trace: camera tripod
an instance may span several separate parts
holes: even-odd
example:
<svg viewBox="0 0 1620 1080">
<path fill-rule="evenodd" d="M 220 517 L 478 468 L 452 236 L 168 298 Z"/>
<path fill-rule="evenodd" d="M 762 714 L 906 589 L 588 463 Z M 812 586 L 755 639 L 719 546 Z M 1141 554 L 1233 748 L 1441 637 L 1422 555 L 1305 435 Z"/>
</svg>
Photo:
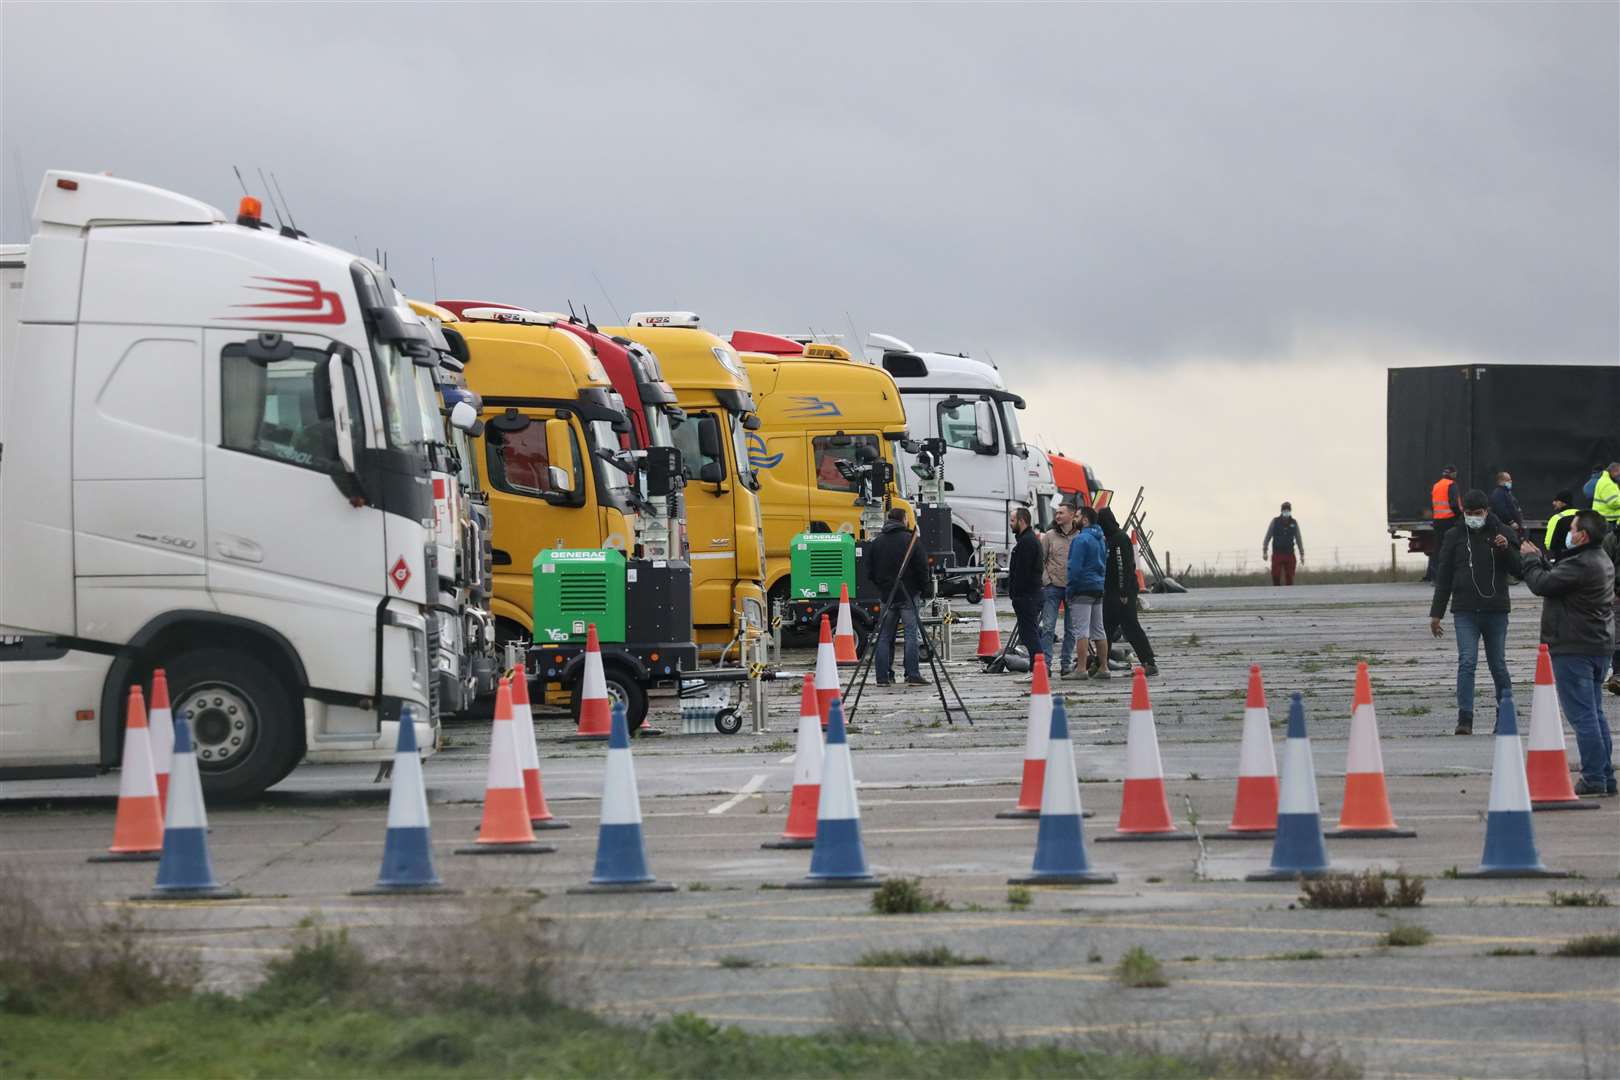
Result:
<svg viewBox="0 0 1620 1080">
<path fill-rule="evenodd" d="M 900 566 L 896 580 L 880 608 L 878 619 L 866 636 L 862 656 L 844 691 L 846 721 L 854 717 L 874 663 L 877 641 L 897 594 L 903 587 L 904 574 L 917 544 L 918 535 L 914 532 Z M 954 726 L 953 713 L 960 713 L 971 727 L 974 722 L 948 671 L 938 659 L 941 649 L 936 637 L 924 626 L 922 640 L 917 643 L 920 652 L 925 654 L 946 720 Z M 945 689 L 948 684 L 956 703 L 954 707 L 947 698 Z M 915 609 L 916 599 L 908 594 L 906 599 Z"/>
</svg>

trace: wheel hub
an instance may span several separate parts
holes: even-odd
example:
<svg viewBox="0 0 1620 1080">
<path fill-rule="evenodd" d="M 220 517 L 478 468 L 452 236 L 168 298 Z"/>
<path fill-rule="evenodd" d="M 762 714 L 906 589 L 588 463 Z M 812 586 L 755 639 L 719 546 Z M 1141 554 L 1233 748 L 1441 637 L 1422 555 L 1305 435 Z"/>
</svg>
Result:
<svg viewBox="0 0 1620 1080">
<path fill-rule="evenodd" d="M 252 746 L 257 733 L 258 723 L 256 713 L 246 696 L 234 687 L 222 683 L 191 688 L 182 699 L 181 708 L 191 726 L 199 767 L 219 769 L 227 767 L 244 756 Z"/>
</svg>

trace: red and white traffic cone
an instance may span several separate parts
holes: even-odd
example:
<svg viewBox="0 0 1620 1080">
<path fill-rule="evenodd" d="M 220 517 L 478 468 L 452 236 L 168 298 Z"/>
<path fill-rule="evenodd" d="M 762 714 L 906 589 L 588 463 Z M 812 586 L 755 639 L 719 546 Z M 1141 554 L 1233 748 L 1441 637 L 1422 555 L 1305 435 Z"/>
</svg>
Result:
<svg viewBox="0 0 1620 1080">
<path fill-rule="evenodd" d="M 995 605 L 994 575 L 986 575 L 983 592 L 980 603 L 980 628 L 977 658 L 981 660 L 991 660 L 1001 653 L 1002 645 Z M 1039 644 L 1034 642 L 1034 647 L 1038 650 Z"/>
<path fill-rule="evenodd" d="M 1049 737 L 1051 726 L 1052 699 L 1045 655 L 1037 649 L 1034 655 L 1028 723 L 1019 798 L 1015 809 L 996 813 L 996 818 L 1017 819 L 1040 818 Z"/>
<path fill-rule="evenodd" d="M 456 849 L 455 853 L 469 855 L 506 854 L 534 854 L 554 852 L 556 847 L 537 843 L 532 829 L 519 758 L 518 742 L 514 731 L 511 681 L 503 676 L 498 686 L 491 736 L 484 808 L 477 841 L 473 847 Z"/>
<path fill-rule="evenodd" d="M 858 664 L 857 649 L 847 584 L 841 584 L 837 622 L 833 640 L 836 665 L 840 667 L 851 667 Z"/>
<path fill-rule="evenodd" d="M 174 741 L 173 718 L 165 670 L 157 667 L 154 672 L 148 724 L 151 735 L 154 766 L 160 802 L 160 806 L 166 810 Z"/>
<path fill-rule="evenodd" d="M 1415 837 L 1415 831 L 1400 829 L 1394 821 L 1388 798 L 1375 708 L 1373 704 L 1368 664 L 1358 663 L 1347 757 L 1344 797 L 1338 828 L 1326 835 L 1331 838 Z"/>
<path fill-rule="evenodd" d="M 817 649 L 814 682 L 817 698 L 818 713 L 821 727 L 825 729 L 828 722 L 829 708 L 832 702 L 841 700 L 838 670 L 830 623 L 824 613 L 820 619 L 820 635 Z"/>
<path fill-rule="evenodd" d="M 1543 644 L 1539 646 L 1525 765 L 1532 810 L 1538 811 L 1598 809 L 1600 804 L 1592 800 L 1583 800 L 1575 794 L 1571 780 L 1561 714 L 1559 709 L 1548 647 Z"/>
<path fill-rule="evenodd" d="M 518 744 L 519 762 L 522 773 L 526 804 L 532 828 L 537 830 L 569 828 L 568 822 L 555 819 L 546 802 L 540 772 L 531 702 L 528 691 L 526 671 L 520 666 L 513 674 L 511 681 L 514 734 Z"/>
<path fill-rule="evenodd" d="M 126 729 L 121 762 L 119 788 L 113 841 L 107 853 L 90 857 L 89 862 L 158 861 L 163 847 L 164 821 L 153 763 L 153 754 L 143 695 L 139 684 L 130 688 L 127 700 Z"/>
<path fill-rule="evenodd" d="M 1205 839 L 1253 839 L 1274 837 L 1277 825 L 1279 782 L 1269 714 L 1260 665 L 1251 665 L 1247 701 L 1244 717 L 1235 803 L 1227 831 L 1205 835 Z"/>
<path fill-rule="evenodd" d="M 824 748 L 819 718 L 817 698 L 812 677 L 803 679 L 800 716 L 794 765 L 794 778 L 786 827 L 780 839 L 761 844 L 765 849 L 800 849 L 814 847 L 822 775 Z"/>
<path fill-rule="evenodd" d="M 610 701 L 607 693 L 605 676 L 596 626 L 593 622 L 587 626 L 587 638 L 580 689 L 579 720 L 575 734 L 565 737 L 570 741 L 604 741 L 608 739 L 612 729 L 612 718 Z"/>
<path fill-rule="evenodd" d="M 1135 668 L 1127 742 L 1126 770 L 1120 819 L 1115 834 L 1096 837 L 1098 842 L 1152 840 L 1191 840 L 1192 835 L 1175 829 L 1169 808 L 1155 726 L 1144 667 Z"/>
</svg>

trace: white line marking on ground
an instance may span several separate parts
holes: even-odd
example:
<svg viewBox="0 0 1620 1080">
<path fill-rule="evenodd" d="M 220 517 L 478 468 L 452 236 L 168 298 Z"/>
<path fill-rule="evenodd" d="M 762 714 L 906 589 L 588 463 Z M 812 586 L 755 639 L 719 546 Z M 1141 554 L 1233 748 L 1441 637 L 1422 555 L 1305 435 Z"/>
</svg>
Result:
<svg viewBox="0 0 1620 1080">
<path fill-rule="evenodd" d="M 777 763 L 780 764 L 793 764 L 796 759 L 796 753 L 780 759 Z"/>
<path fill-rule="evenodd" d="M 739 789 L 738 793 L 707 812 L 711 815 L 718 815 L 723 814 L 759 790 L 769 774 L 761 773 L 755 775 Z"/>
</svg>

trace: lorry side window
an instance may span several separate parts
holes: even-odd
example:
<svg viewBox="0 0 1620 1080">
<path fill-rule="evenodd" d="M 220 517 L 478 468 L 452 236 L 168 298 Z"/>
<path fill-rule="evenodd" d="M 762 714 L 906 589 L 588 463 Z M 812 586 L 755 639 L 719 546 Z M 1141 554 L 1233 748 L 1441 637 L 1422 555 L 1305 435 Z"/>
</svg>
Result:
<svg viewBox="0 0 1620 1080">
<path fill-rule="evenodd" d="M 519 431 L 502 431 L 493 427 L 485 429 L 490 484 L 497 490 L 532 497 L 541 497 L 554 490 L 550 477 L 545 424 L 536 421 Z M 574 452 L 573 469 L 578 476 L 581 464 L 577 435 L 570 429 Z"/>
<path fill-rule="evenodd" d="M 723 451 L 718 454 L 704 454 L 703 449 L 704 443 L 717 450 L 722 444 L 718 421 L 714 414 L 691 412 L 685 421 L 674 427 L 672 435 L 674 444 L 681 452 L 687 478 L 694 481 L 699 480 L 705 467 L 712 464 L 718 467 L 718 477 L 723 478 L 726 472 Z M 704 428 L 710 432 L 708 436 L 701 435 Z"/>
<path fill-rule="evenodd" d="M 839 460 L 859 464 L 858 448 L 864 447 L 870 452 L 869 461 L 878 461 L 881 456 L 877 437 L 872 435 L 838 436 L 815 436 L 812 441 L 818 489 L 854 492 L 857 484 L 842 475 L 837 466 Z M 833 445 L 835 439 L 847 445 Z"/>
<path fill-rule="evenodd" d="M 261 362 L 249 358 L 243 345 L 227 345 L 221 352 L 221 430 L 223 447 L 326 473 L 338 464 L 335 426 L 331 414 L 329 391 L 324 380 L 323 353 L 308 349 L 295 349 L 287 359 Z M 361 416 L 356 395 L 350 391 L 352 415 Z"/>
<path fill-rule="evenodd" d="M 973 401 L 967 401 L 953 409 L 940 408 L 940 433 L 948 447 L 970 450 L 976 450 L 976 421 Z"/>
</svg>

